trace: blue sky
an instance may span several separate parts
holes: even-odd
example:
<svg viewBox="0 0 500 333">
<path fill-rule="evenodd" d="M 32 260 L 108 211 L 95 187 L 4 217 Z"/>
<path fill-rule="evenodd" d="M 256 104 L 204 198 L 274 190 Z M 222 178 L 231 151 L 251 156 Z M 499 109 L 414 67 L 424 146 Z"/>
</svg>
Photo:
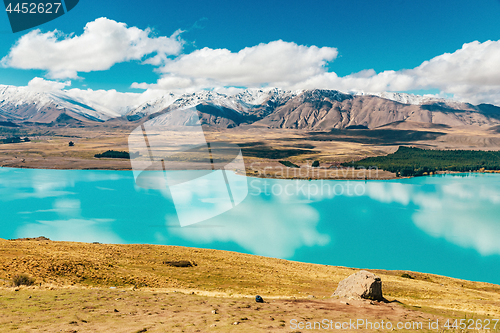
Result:
<svg viewBox="0 0 500 333">
<path fill-rule="evenodd" d="M 195 73 L 186 69 L 195 59 L 186 59 L 173 65 L 140 63 L 146 58 L 154 56 L 154 52 L 145 55 L 140 59 L 118 61 L 106 69 L 78 71 L 78 78 L 50 74 L 48 70 L 14 68 L 14 60 L 0 68 L 0 84 L 25 85 L 35 77 L 58 81 L 72 80 L 66 88 L 114 89 L 124 92 L 140 92 L 144 90 L 131 88 L 134 83 L 143 83 L 142 88 L 157 88 L 172 89 L 176 83 L 160 84 L 157 79 L 170 75 L 192 81 L 194 86 L 206 89 L 212 84 L 218 86 L 274 86 L 282 84 L 284 88 L 310 88 L 316 85 L 320 88 L 356 89 L 363 90 L 427 91 L 462 96 L 486 94 L 485 101 L 493 101 L 498 88 L 498 82 L 493 79 L 493 88 L 490 82 L 479 90 L 450 87 L 451 78 L 428 81 L 437 74 L 434 69 L 425 68 L 419 71 L 390 73 L 391 77 L 380 84 L 381 76 L 375 76 L 386 71 L 401 71 L 415 68 L 423 63 L 446 53 L 453 53 L 461 49 L 464 43 L 479 42 L 475 52 L 455 56 L 453 63 L 458 69 L 465 56 L 475 57 L 480 52 L 487 57 L 496 56 L 497 46 L 481 47 L 483 42 L 500 40 L 500 28 L 497 21 L 500 16 L 500 0 L 487 0 L 476 2 L 459 0 L 426 1 L 373 1 L 369 0 L 341 1 L 255 1 L 247 2 L 225 1 L 172 1 L 150 0 L 137 1 L 119 0 L 80 0 L 79 4 L 70 12 L 55 20 L 38 27 L 42 34 L 56 29 L 66 34 L 82 35 L 86 24 L 102 17 L 144 30 L 149 27 L 153 29 L 151 36 L 170 36 L 180 29 L 184 31 L 176 38 L 182 41 L 182 51 L 165 55 L 171 60 L 205 48 L 212 50 L 225 49 L 231 52 L 227 61 L 242 61 L 233 57 L 242 49 L 279 40 L 299 46 L 335 49 L 336 54 L 323 55 L 320 60 L 304 60 L 303 66 L 317 66 L 309 71 L 304 68 L 304 77 L 280 80 L 275 77 L 254 77 L 247 81 L 241 77 L 224 80 L 227 74 Z M 5 11 L 0 17 L 0 58 L 6 57 L 17 41 L 31 30 L 12 34 Z M 290 57 L 299 57 L 297 51 L 285 44 L 276 46 L 275 52 L 289 52 Z M 336 77 L 324 77 L 306 82 L 306 75 L 317 76 L 324 72 L 335 73 Z M 418 78 L 418 83 L 393 84 L 408 75 Z M 263 63 L 258 69 L 265 71 L 266 50 L 256 50 Z M 358 72 L 365 79 L 345 80 L 338 79 Z M 468 77 L 464 82 L 469 85 L 477 85 L 477 79 Z M 477 68 L 470 68 L 471 73 L 477 72 Z M 297 70 L 293 67 L 284 71 Z M 480 80 L 490 81 L 487 77 Z M 491 61 L 485 58 L 483 63 Z M 211 66 L 207 59 L 206 65 Z"/>
</svg>

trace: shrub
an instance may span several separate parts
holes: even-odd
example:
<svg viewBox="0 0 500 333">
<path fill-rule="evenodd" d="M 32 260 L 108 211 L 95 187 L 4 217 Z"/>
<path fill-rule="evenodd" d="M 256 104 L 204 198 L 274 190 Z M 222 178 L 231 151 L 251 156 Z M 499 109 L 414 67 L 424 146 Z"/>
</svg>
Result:
<svg viewBox="0 0 500 333">
<path fill-rule="evenodd" d="M 414 277 L 407 273 L 403 273 L 401 276 L 401 277 L 410 279 L 414 279 Z"/>
<path fill-rule="evenodd" d="M 138 157 L 140 154 L 138 152 L 130 154 L 129 153 L 124 151 L 120 151 L 108 150 L 106 152 L 94 155 L 95 158 L 116 158 L 131 159 Z"/>
<path fill-rule="evenodd" d="M 22 141 L 23 140 L 19 137 L 8 137 L 10 138 L 2 139 L 3 143 L 7 144 L 12 143 L 21 143 Z"/>
<path fill-rule="evenodd" d="M 319 167 L 320 166 L 320 162 L 316 160 L 316 162 L 315 160 L 312 164 L 312 167 Z"/>
<path fill-rule="evenodd" d="M 290 168 L 300 168 L 299 166 L 289 161 L 279 161 L 280 164 L 281 162 L 281 164 L 286 166 Z"/>
<path fill-rule="evenodd" d="M 191 261 L 188 261 L 182 260 L 180 261 L 163 261 L 163 264 L 174 267 L 190 267 L 197 266 L 197 264 Z"/>
<path fill-rule="evenodd" d="M 35 279 L 25 274 L 17 274 L 19 275 L 15 275 L 13 279 L 13 285 L 17 287 L 22 286 L 20 285 L 30 286 L 34 284 L 35 280 Z"/>
<path fill-rule="evenodd" d="M 73 147 L 74 146 L 74 142 L 72 141 L 70 141 L 69 144 L 70 147 Z"/>
</svg>

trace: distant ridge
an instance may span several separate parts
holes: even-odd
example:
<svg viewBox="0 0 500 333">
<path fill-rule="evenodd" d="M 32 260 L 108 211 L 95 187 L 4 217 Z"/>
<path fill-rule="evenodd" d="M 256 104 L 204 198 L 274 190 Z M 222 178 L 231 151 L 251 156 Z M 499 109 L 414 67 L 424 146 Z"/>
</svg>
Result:
<svg viewBox="0 0 500 333">
<path fill-rule="evenodd" d="M 212 91 L 180 94 L 169 93 L 136 106 L 122 107 L 118 110 L 110 110 L 98 102 L 70 96 L 69 92 L 62 91 L 52 92 L 40 92 L 24 87 L 0 86 L 0 121 L 6 126 L 18 126 L 24 123 L 55 124 L 63 124 L 69 126 L 84 126 L 92 123 L 118 120 L 117 125 L 138 122 L 160 117 L 171 110 L 186 107 L 196 107 L 199 112 L 202 124 L 210 127 L 223 128 L 234 128 L 244 125 L 254 125 L 273 128 L 315 130 L 348 129 L 371 129 L 395 123 L 410 122 L 458 127 L 469 126 L 487 127 L 500 126 L 500 107 L 488 104 L 475 105 L 429 96 L 420 96 L 398 93 L 361 94 L 319 89 L 292 91 L 277 89 L 248 89 L 234 95 L 227 95 Z"/>
</svg>

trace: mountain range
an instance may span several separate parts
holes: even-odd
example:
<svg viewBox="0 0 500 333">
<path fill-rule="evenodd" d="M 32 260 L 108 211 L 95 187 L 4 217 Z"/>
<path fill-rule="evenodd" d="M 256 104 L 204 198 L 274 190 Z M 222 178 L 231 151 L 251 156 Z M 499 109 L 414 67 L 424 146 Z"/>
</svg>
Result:
<svg viewBox="0 0 500 333">
<path fill-rule="evenodd" d="M 25 87 L 0 85 L 0 124 L 10 124 L 21 127 L 23 124 L 80 125 L 105 122 L 115 119 L 124 122 L 138 123 L 145 120 L 159 117 L 171 110 L 184 107 L 196 107 L 199 112 L 202 124 L 222 128 L 231 128 L 243 125 L 254 125 L 277 128 L 320 130 L 359 128 L 375 128 L 396 122 L 414 122 L 454 126 L 475 126 L 488 127 L 500 125 L 500 107 L 489 104 L 474 105 L 445 99 L 401 93 L 359 94 L 345 93 L 334 90 L 318 90 L 285 91 L 278 89 L 248 89 L 232 96 L 211 91 L 181 94 L 167 93 L 157 98 L 138 105 L 132 105 L 114 110 L 97 101 L 77 97 L 67 91 L 42 92 Z"/>
</svg>

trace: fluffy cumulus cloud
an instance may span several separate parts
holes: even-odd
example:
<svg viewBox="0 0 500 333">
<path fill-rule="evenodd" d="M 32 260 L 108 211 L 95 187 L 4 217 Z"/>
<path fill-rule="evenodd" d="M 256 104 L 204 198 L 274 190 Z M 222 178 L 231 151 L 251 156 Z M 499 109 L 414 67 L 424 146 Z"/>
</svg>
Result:
<svg viewBox="0 0 500 333">
<path fill-rule="evenodd" d="M 33 90 L 40 91 L 51 91 L 60 90 L 66 87 L 71 85 L 71 81 L 60 82 L 56 81 L 46 80 L 42 78 L 36 77 L 35 77 L 28 83 L 28 87 Z"/>
<path fill-rule="evenodd" d="M 453 95 L 458 99 L 477 103 L 486 102 L 500 104 L 500 41 L 487 41 L 482 43 L 476 41 L 462 45 L 462 48 L 452 53 L 447 53 L 437 56 L 415 68 L 397 71 L 387 71 L 377 74 L 373 73 L 362 78 L 357 78 L 353 75 L 342 78 L 341 85 L 346 88 L 355 89 L 363 89 L 376 92 L 384 90 L 401 91 L 413 89 L 438 89 L 444 93 Z"/>
<path fill-rule="evenodd" d="M 453 85 L 469 85 L 492 86 L 500 86 L 500 41 L 488 41 L 481 43 L 476 41 L 464 44 L 462 48 L 452 53 L 446 53 L 424 62 L 421 65 L 409 72 L 419 78 L 419 84 L 424 85 L 440 85 L 444 86 Z"/>
<path fill-rule="evenodd" d="M 116 91 L 115 89 L 107 90 L 79 89 L 76 88 L 65 91 L 68 95 L 76 99 L 80 99 L 87 102 L 89 101 L 94 102 L 95 106 L 101 106 L 122 114 L 128 111 L 130 107 L 138 106 L 143 103 L 160 97 L 165 94 L 164 90 L 149 89 L 141 93 L 123 92 Z"/>
<path fill-rule="evenodd" d="M 393 91 L 402 91 L 420 89 L 439 89 L 442 93 L 453 95 L 456 99 L 477 103 L 485 102 L 500 104 L 500 54 L 500 41 L 487 41 L 482 43 L 476 41 L 464 44 L 462 48 L 452 53 L 447 53 L 437 56 L 415 68 L 396 71 L 385 71 L 377 74 L 372 70 L 367 70 L 340 78 L 334 73 L 327 73 L 309 78 L 304 84 L 307 88 L 317 87 L 334 88 L 348 90 L 372 92 Z"/>
<path fill-rule="evenodd" d="M 462 48 L 452 53 L 446 53 L 431 59 L 412 69 L 392 70 L 376 73 L 372 68 L 342 77 L 333 72 L 328 72 L 326 64 L 337 57 L 337 49 L 329 47 L 303 46 L 279 40 L 265 44 L 245 48 L 236 53 L 225 49 L 214 49 L 206 48 L 182 55 L 174 59 L 167 59 L 160 69 L 162 76 L 156 84 L 134 83 L 132 87 L 146 89 L 152 87 L 169 90 L 192 90 L 233 86 L 258 87 L 266 86 L 279 87 L 285 89 L 313 89 L 317 88 L 367 92 L 400 91 L 423 89 L 439 89 L 444 95 L 453 95 L 456 99 L 477 103 L 489 103 L 500 104 L 500 41 L 473 42 L 464 44 Z"/>
<path fill-rule="evenodd" d="M 125 24 L 105 18 L 100 18 L 88 23 L 85 27 L 82 35 L 66 35 L 57 31 L 43 33 L 39 30 L 34 30 L 20 38 L 7 55 L 1 61 L 3 66 L 24 69 L 36 69 L 47 70 L 50 78 L 62 79 L 69 78 L 77 78 L 79 72 L 86 72 L 106 70 L 117 63 L 133 60 L 142 60 L 151 64 L 160 65 L 170 55 L 178 54 L 182 48 L 182 42 L 178 37 L 178 32 L 170 37 L 153 37 L 150 29 L 142 30 L 136 27 L 129 27 Z M 143 58 L 149 55 L 154 55 L 148 58 Z"/>
<path fill-rule="evenodd" d="M 226 49 L 215 49 L 205 48 L 178 57 L 172 60 L 168 60 L 161 70 L 165 75 L 159 82 L 161 86 L 169 87 L 179 84 L 184 85 L 208 82 L 218 83 L 222 85 L 243 86 L 257 86 L 265 83 L 282 84 L 290 85 L 302 82 L 308 78 L 324 73 L 326 63 L 333 60 L 339 54 L 335 48 L 328 47 L 304 46 L 279 40 L 264 44 L 245 48 L 237 52 L 232 52 Z"/>
<path fill-rule="evenodd" d="M 103 107 L 121 114 L 127 112 L 132 107 L 137 106 L 143 103 L 160 97 L 165 94 L 165 90 L 149 89 L 141 93 L 123 92 L 116 91 L 115 89 L 107 90 L 82 89 L 74 88 L 65 90 L 64 93 L 78 101 L 79 100 L 91 106 L 98 107 Z M 28 83 L 27 88 L 34 91 L 41 92 L 51 92 L 55 93 L 71 86 L 71 81 L 57 81 L 44 79 L 39 77 L 35 77 Z"/>
<path fill-rule="evenodd" d="M 416 85 L 423 87 L 435 87 L 449 94 L 453 94 L 459 98 L 476 102 L 486 101 L 500 104 L 500 41 L 487 41 L 482 43 L 476 41 L 464 44 L 462 48 L 452 53 L 446 53 L 424 62 L 414 69 L 407 72 L 416 78 Z"/>
<path fill-rule="evenodd" d="M 118 62 L 135 61 L 153 65 L 160 76 L 156 82 L 134 82 L 131 87 L 154 91 L 150 95 L 162 90 L 181 92 L 209 89 L 226 92 L 235 91 L 242 87 L 256 88 L 273 87 L 292 90 L 321 88 L 372 93 L 387 91 L 403 91 L 424 89 L 437 89 L 445 96 L 452 96 L 456 99 L 476 103 L 500 103 L 500 41 L 468 42 L 455 52 L 438 55 L 414 68 L 393 70 L 376 73 L 372 68 L 341 77 L 328 70 L 327 64 L 337 58 L 338 50 L 333 47 L 306 46 L 280 40 L 248 47 L 235 51 L 224 49 L 212 49 L 207 47 L 188 53 L 181 53 L 183 44 L 178 32 L 169 37 L 153 35 L 150 29 L 143 30 L 105 18 L 101 18 L 87 24 L 82 35 L 66 35 L 57 31 L 43 33 L 39 30 L 32 31 L 20 38 L 1 62 L 6 67 L 47 70 L 49 78 L 61 79 L 76 78 L 79 73 L 106 70 Z M 35 86 L 50 88 L 43 80 L 31 83 Z"/>
</svg>

